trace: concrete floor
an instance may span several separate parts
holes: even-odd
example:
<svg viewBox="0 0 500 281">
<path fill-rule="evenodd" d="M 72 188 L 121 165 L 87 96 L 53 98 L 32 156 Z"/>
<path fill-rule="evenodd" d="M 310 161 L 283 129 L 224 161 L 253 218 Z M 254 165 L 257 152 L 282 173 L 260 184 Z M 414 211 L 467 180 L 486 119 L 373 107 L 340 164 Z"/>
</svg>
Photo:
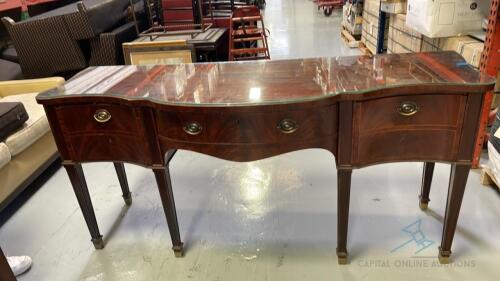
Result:
<svg viewBox="0 0 500 281">
<path fill-rule="evenodd" d="M 133 165 L 126 165 L 134 202 L 130 208 L 125 208 L 112 164 L 106 163 L 84 165 L 99 224 L 107 243 L 106 249 L 95 251 L 90 241 L 89 234 L 64 169 L 60 169 L 0 228 L 0 245 L 8 254 L 28 254 L 34 258 L 33 268 L 19 281 L 118 280 L 205 280 L 209 281 L 240 280 L 468 280 L 498 280 L 500 253 L 500 194 L 494 189 L 480 185 L 478 170 L 470 174 L 453 248 L 454 264 L 439 266 L 436 256 L 440 240 L 449 172 L 449 165 L 437 164 L 435 173 L 429 212 L 422 212 L 418 207 L 418 195 L 422 165 L 418 163 L 404 163 L 381 165 L 358 170 L 353 173 L 349 238 L 351 265 L 339 266 L 335 255 L 336 237 L 336 173 L 334 158 L 324 150 L 304 150 L 250 163 L 235 163 L 181 150 L 172 161 L 172 176 L 182 238 L 186 246 L 185 258 L 175 258 L 172 252 L 169 234 L 152 172 Z M 308 0 L 268 0 L 266 19 L 271 31 L 271 54 L 273 58 L 349 55 L 356 52 L 345 47 L 339 37 L 339 17 L 324 18 Z M 427 242 L 428 248 L 419 247 L 402 229 L 410 225 L 415 228 L 418 222 Z"/>
</svg>

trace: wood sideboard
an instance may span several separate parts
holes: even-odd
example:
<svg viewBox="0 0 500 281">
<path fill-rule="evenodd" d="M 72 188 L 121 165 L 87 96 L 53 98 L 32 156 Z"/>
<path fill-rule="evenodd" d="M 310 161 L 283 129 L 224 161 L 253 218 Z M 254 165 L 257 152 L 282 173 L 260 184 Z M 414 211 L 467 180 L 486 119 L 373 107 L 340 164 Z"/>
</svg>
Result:
<svg viewBox="0 0 500 281">
<path fill-rule="evenodd" d="M 453 238 L 469 171 L 484 93 L 493 89 L 494 78 L 479 73 L 454 52 L 424 53 L 246 62 L 141 66 L 116 66 L 88 68 L 59 88 L 41 94 L 36 98 L 44 107 L 61 156 L 96 248 L 104 247 L 81 166 L 83 162 L 106 161 L 114 162 L 126 203 L 132 204 L 123 162 L 137 164 L 153 170 L 166 216 L 175 255 L 180 257 L 183 252 L 169 172 L 169 162 L 179 148 L 238 162 L 252 161 L 306 148 L 322 148 L 335 156 L 338 178 L 338 218 L 337 255 L 341 264 L 348 262 L 347 241 L 351 175 L 353 169 L 387 162 L 416 161 L 425 163 L 419 202 L 421 209 L 427 208 L 434 164 L 441 161 L 452 165 L 439 259 L 443 263 L 449 262 Z"/>
</svg>

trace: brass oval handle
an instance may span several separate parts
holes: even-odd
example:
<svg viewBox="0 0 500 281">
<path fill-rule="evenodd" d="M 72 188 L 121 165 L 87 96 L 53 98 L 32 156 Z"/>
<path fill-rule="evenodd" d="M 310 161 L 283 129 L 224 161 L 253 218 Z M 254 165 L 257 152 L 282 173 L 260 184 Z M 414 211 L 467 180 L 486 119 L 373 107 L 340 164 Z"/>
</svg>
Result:
<svg viewBox="0 0 500 281">
<path fill-rule="evenodd" d="M 199 123 L 195 122 L 191 122 L 187 124 L 186 124 L 183 129 L 188 134 L 193 135 L 197 135 L 201 133 L 202 129 L 202 127 Z"/>
<path fill-rule="evenodd" d="M 98 109 L 94 114 L 94 118 L 97 122 L 102 123 L 108 122 L 111 118 L 111 116 L 110 112 L 105 109 Z"/>
<path fill-rule="evenodd" d="M 415 114 L 419 111 L 419 108 L 415 102 L 406 101 L 408 102 L 403 102 L 398 109 L 400 115 L 407 116 L 411 116 Z"/>
<path fill-rule="evenodd" d="M 294 120 L 288 119 L 283 119 L 277 126 L 279 130 L 283 133 L 288 134 L 292 133 L 296 131 L 298 127 L 298 125 Z"/>
</svg>

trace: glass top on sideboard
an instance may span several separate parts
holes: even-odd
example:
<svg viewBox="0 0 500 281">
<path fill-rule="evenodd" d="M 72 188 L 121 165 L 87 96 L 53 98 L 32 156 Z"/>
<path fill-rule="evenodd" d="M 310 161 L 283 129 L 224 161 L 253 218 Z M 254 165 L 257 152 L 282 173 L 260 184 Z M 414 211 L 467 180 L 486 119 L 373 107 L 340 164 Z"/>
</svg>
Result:
<svg viewBox="0 0 500 281">
<path fill-rule="evenodd" d="M 39 100 L 73 96 L 109 96 L 130 99 L 149 99 L 155 102 L 183 105 L 240 105 L 284 103 L 319 99 L 329 96 L 341 94 L 357 94 L 386 88 L 425 85 L 466 85 L 471 86 L 494 85 L 495 79 L 478 71 L 466 63 L 462 57 L 454 52 L 437 52 L 435 53 L 388 54 L 372 56 L 354 56 L 281 60 L 164 65 L 138 66 L 111 66 L 91 67 L 81 72 L 62 86 L 39 95 Z"/>
</svg>

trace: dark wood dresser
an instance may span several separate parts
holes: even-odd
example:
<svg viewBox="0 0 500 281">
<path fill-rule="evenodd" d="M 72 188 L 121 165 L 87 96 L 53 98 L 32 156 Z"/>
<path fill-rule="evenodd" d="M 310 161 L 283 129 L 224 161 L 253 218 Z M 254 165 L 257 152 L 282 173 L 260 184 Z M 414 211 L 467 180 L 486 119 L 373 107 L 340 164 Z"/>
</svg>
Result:
<svg viewBox="0 0 500 281">
<path fill-rule="evenodd" d="M 338 234 L 337 253 L 340 263 L 347 263 L 347 238 L 351 175 L 353 169 L 381 163 L 405 161 L 425 162 L 419 202 L 421 209 L 427 208 L 434 163 L 441 162 L 452 164 L 442 239 L 439 249 L 439 260 L 443 263 L 449 262 L 453 238 L 469 171 L 484 93 L 493 89 L 494 79 L 479 73 L 454 52 L 442 52 L 306 59 L 236 63 L 221 63 L 143 66 L 117 66 L 90 68 L 80 73 L 62 87 L 40 94 L 36 100 L 44 106 L 60 153 L 96 248 L 104 247 L 81 166 L 83 162 L 106 161 L 115 162 L 126 204 L 132 203 L 123 162 L 138 164 L 152 169 L 156 179 L 167 220 L 175 254 L 180 257 L 183 252 L 169 172 L 169 162 L 179 148 L 234 161 L 252 161 L 306 148 L 321 148 L 331 152 L 336 160 L 338 179 Z"/>
</svg>

